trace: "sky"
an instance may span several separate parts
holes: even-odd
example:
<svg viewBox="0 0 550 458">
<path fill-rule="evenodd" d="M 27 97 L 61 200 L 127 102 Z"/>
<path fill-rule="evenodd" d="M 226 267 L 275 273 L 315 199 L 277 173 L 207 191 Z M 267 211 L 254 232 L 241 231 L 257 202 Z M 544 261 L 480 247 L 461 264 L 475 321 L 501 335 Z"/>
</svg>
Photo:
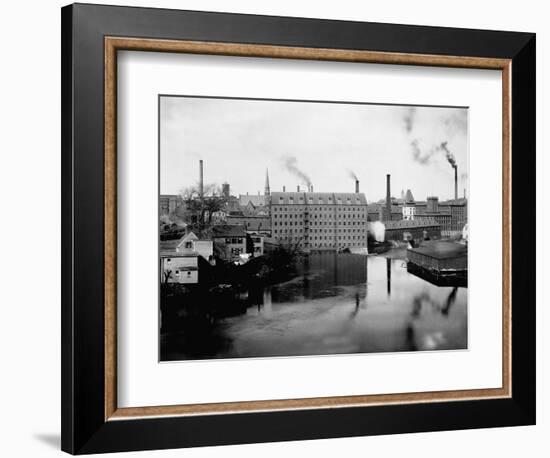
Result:
<svg viewBox="0 0 550 458">
<path fill-rule="evenodd" d="M 441 200 L 454 197 L 454 171 L 447 157 L 454 159 L 458 167 L 459 197 L 468 186 L 468 112 L 466 108 L 442 107 L 419 107 L 365 104 L 161 96 L 160 101 L 160 184 L 161 194 L 176 194 L 198 182 L 200 158 L 204 161 L 204 182 L 210 184 L 230 183 L 232 195 L 263 193 L 267 167 L 272 191 L 295 191 L 298 184 L 304 190 L 309 178 L 316 192 L 354 192 L 354 174 L 360 181 L 360 188 L 370 203 L 385 197 L 386 174 L 391 174 L 392 196 L 401 197 L 401 190 L 411 189 L 415 200 L 425 200 L 428 195 L 438 196 Z"/>
</svg>

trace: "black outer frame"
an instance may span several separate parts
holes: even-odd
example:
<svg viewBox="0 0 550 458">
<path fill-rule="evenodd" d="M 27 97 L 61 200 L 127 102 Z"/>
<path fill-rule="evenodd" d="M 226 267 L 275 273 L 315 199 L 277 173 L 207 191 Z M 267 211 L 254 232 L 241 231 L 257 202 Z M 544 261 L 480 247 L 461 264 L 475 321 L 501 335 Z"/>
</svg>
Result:
<svg viewBox="0 0 550 458">
<path fill-rule="evenodd" d="M 535 322 L 535 257 L 521 248 L 521 239 L 535 240 L 535 34 L 524 33 L 310 19 L 79 4 L 62 7 L 62 388 L 62 450 L 75 454 L 356 436 L 535 424 L 536 369 Z M 512 398 L 503 399 L 300 410 L 105 421 L 104 414 L 104 42 L 104 36 L 114 36 L 259 44 L 512 59 L 512 208 L 521 208 L 521 212 L 512 212 L 512 227 L 521 225 L 522 231 L 512 231 Z"/>
</svg>

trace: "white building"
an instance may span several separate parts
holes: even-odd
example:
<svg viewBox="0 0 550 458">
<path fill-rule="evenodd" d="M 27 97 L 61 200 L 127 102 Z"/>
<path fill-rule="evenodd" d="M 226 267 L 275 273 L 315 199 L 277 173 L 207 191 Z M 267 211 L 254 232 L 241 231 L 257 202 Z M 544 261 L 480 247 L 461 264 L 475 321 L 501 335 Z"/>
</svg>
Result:
<svg viewBox="0 0 550 458">
<path fill-rule="evenodd" d="M 408 189 L 403 199 L 402 206 L 402 210 L 403 220 L 415 220 L 416 208 L 414 198 L 410 189 Z"/>
<path fill-rule="evenodd" d="M 213 256 L 213 242 L 210 240 L 201 240 L 192 232 L 190 232 L 181 238 L 175 246 L 175 251 L 178 253 L 196 252 L 199 255 L 203 257 L 206 261 L 210 261 Z"/>
<path fill-rule="evenodd" d="M 198 253 L 194 252 L 180 253 L 173 252 L 171 253 L 161 253 L 161 282 L 166 283 L 194 284 L 198 283 Z"/>
</svg>

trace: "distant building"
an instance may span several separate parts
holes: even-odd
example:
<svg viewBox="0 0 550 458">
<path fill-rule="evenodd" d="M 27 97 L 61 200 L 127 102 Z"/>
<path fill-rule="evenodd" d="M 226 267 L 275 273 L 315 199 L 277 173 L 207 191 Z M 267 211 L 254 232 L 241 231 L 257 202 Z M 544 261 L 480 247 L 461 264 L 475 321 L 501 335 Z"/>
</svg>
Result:
<svg viewBox="0 0 550 458">
<path fill-rule="evenodd" d="M 437 239 L 441 237 L 441 228 L 438 222 L 432 219 L 420 220 L 416 219 L 412 220 L 390 221 L 384 222 L 385 226 L 385 240 L 399 242 L 413 240 L 417 242 L 426 239 Z"/>
<path fill-rule="evenodd" d="M 402 199 L 402 215 L 404 220 L 414 220 L 415 218 L 416 210 L 414 198 L 409 188 L 406 193 Z"/>
<path fill-rule="evenodd" d="M 230 187 L 229 183 L 226 182 L 222 184 L 222 194 L 225 199 L 228 200 L 230 196 Z"/>
<path fill-rule="evenodd" d="M 225 224 L 227 218 L 228 212 L 223 210 L 219 210 L 215 212 L 212 212 L 212 223 L 215 224 Z"/>
<path fill-rule="evenodd" d="M 160 195 L 159 202 L 159 207 L 160 215 L 167 215 L 173 212 L 179 206 L 184 202 L 179 195 Z"/>
<path fill-rule="evenodd" d="M 268 216 L 249 216 L 241 215 L 231 214 L 226 217 L 226 222 L 228 225 L 245 226 L 246 231 L 263 232 L 267 233 L 271 232 L 271 218 Z"/>
<path fill-rule="evenodd" d="M 220 258 L 226 261 L 235 261 L 239 260 L 241 254 L 247 253 L 247 235 L 243 225 L 217 225 L 212 227 L 212 236 L 216 253 Z"/>
<path fill-rule="evenodd" d="M 383 221 L 384 217 L 387 212 L 384 203 L 373 203 L 367 205 L 368 217 L 369 222 L 379 221 Z M 401 206 L 395 205 L 392 204 L 390 208 L 390 221 L 399 221 L 403 219 L 403 211 Z"/>
<path fill-rule="evenodd" d="M 245 195 L 239 195 L 239 205 L 242 207 L 246 207 L 250 202 L 255 208 L 260 207 L 264 207 L 266 204 L 266 200 L 264 195 L 260 195 L 259 193 L 256 195 L 249 195 L 248 193 Z"/>
<path fill-rule="evenodd" d="M 336 250 L 345 248 L 362 247 L 367 247 L 367 205 L 364 193 L 277 192 L 270 192 L 271 223 L 272 237 L 282 243 L 297 245 L 306 250 Z"/>
<path fill-rule="evenodd" d="M 452 216 L 448 208 L 440 205 L 438 197 L 434 196 L 431 196 L 426 199 L 426 202 L 416 202 L 415 206 L 416 208 L 416 212 L 415 219 L 421 221 L 434 220 L 438 222 L 441 227 L 441 234 L 446 236 L 451 235 L 453 230 L 452 225 Z"/>
<path fill-rule="evenodd" d="M 461 232 L 468 221 L 468 202 L 466 198 L 461 198 L 455 199 L 440 202 L 440 207 L 451 215 L 451 219 L 450 230 L 454 233 Z"/>
</svg>

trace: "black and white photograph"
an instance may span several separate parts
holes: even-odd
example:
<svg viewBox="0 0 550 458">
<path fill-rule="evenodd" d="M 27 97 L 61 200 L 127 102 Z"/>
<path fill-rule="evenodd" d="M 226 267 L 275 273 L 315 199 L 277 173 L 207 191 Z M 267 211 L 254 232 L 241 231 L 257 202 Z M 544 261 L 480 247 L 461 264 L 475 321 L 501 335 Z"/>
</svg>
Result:
<svg viewBox="0 0 550 458">
<path fill-rule="evenodd" d="M 412 106 L 338 102 L 159 95 L 159 190 L 160 361 L 230 358 L 269 357 L 468 349 L 468 109 L 464 107 Z"/>
</svg>

